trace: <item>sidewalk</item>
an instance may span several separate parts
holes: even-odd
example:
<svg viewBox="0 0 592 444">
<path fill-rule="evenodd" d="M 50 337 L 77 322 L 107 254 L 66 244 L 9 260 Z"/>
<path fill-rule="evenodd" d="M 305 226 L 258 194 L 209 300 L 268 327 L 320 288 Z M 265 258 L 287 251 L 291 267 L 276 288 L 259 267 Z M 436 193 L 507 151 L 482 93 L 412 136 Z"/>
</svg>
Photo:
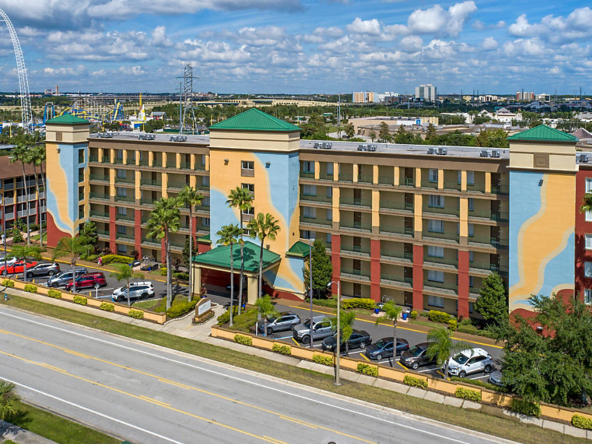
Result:
<svg viewBox="0 0 592 444">
<path fill-rule="evenodd" d="M 55 444 L 55 442 L 7 422 L 0 420 L 0 439 L 5 440 L 10 440 L 18 444 Z"/>
</svg>

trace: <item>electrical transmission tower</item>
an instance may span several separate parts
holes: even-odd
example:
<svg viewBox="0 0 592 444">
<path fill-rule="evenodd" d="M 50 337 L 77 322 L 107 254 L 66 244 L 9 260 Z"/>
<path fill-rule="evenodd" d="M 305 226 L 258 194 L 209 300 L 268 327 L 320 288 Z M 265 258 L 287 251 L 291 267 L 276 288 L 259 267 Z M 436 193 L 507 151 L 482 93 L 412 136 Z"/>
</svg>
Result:
<svg viewBox="0 0 592 444">
<path fill-rule="evenodd" d="M 195 134 L 197 124 L 194 109 L 191 103 L 193 95 L 193 79 L 197 79 L 199 78 L 193 75 L 193 69 L 191 64 L 187 64 L 184 68 L 180 94 L 180 116 L 179 133 L 181 134 L 187 122 L 192 129 L 192 134 Z"/>
<path fill-rule="evenodd" d="M 19 88 L 21 107 L 21 117 L 23 129 L 26 132 L 31 133 L 33 130 L 33 122 L 27 71 L 21 46 L 15 29 L 7 14 L 0 8 L 0 20 L 5 22 L 11 38 L 14 50 L 16 60 L 19 83 Z"/>
</svg>

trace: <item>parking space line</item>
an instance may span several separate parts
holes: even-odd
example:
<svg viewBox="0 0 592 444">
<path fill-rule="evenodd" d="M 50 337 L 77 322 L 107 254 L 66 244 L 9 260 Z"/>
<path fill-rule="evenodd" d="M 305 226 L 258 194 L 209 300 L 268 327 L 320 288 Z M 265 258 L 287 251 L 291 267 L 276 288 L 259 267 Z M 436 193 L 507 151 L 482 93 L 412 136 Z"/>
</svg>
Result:
<svg viewBox="0 0 592 444">
<path fill-rule="evenodd" d="M 475 380 L 488 377 L 490 375 L 486 374 L 484 375 L 483 375 L 471 378 L 471 380 Z"/>
<path fill-rule="evenodd" d="M 274 339 L 281 340 L 291 338 L 293 338 L 293 336 L 291 335 L 287 336 L 279 337 L 271 338 Z"/>
<path fill-rule="evenodd" d="M 395 362 L 403 368 L 403 369 L 407 370 L 408 369 L 399 362 L 401 361 L 397 361 Z"/>
<path fill-rule="evenodd" d="M 437 371 L 439 371 L 435 368 L 429 368 L 421 370 L 416 370 L 417 372 L 422 373 L 423 373 L 436 370 Z"/>
<path fill-rule="evenodd" d="M 370 362 L 370 359 L 367 357 L 366 357 L 365 353 L 360 355 L 367 361 Z"/>
<path fill-rule="evenodd" d="M 293 342 L 298 346 L 300 346 L 300 344 L 292 337 Z"/>
</svg>

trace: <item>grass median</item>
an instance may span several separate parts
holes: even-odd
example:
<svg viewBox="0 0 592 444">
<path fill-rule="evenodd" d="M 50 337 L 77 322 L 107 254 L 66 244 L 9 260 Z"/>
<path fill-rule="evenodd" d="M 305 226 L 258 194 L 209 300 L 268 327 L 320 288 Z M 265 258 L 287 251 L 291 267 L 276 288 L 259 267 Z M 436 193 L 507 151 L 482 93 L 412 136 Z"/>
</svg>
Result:
<svg viewBox="0 0 592 444">
<path fill-rule="evenodd" d="M 280 378 L 309 386 L 422 416 L 500 437 L 528 444 L 582 443 L 586 441 L 534 426 L 530 426 L 501 418 L 467 410 L 439 404 L 374 387 L 347 381 L 340 387 L 334 386 L 332 377 L 235 351 L 222 347 L 195 341 L 133 325 L 123 323 L 17 296 L 13 296 L 8 302 L 1 301 L 0 304 L 22 309 L 34 313 L 45 315 L 153 344 L 158 345 Z"/>
</svg>

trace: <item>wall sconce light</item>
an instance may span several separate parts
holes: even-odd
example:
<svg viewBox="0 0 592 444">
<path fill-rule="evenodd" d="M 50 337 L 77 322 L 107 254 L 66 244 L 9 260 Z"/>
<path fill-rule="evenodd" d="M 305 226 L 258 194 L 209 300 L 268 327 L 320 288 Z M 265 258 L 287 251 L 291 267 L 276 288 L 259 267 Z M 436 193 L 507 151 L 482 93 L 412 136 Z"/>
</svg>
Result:
<svg viewBox="0 0 592 444">
<path fill-rule="evenodd" d="M 543 186 L 543 179 L 540 179 L 539 183 L 539 187 Z"/>
<path fill-rule="evenodd" d="M 224 159 L 224 164 L 227 165 L 228 165 L 229 161 L 229 159 Z"/>
<path fill-rule="evenodd" d="M 57 150 L 58 155 L 61 151 L 61 149 L 58 145 Z"/>
<path fill-rule="evenodd" d="M 270 162 L 266 162 L 265 166 L 266 164 L 266 168 L 269 168 L 270 166 Z"/>
</svg>

